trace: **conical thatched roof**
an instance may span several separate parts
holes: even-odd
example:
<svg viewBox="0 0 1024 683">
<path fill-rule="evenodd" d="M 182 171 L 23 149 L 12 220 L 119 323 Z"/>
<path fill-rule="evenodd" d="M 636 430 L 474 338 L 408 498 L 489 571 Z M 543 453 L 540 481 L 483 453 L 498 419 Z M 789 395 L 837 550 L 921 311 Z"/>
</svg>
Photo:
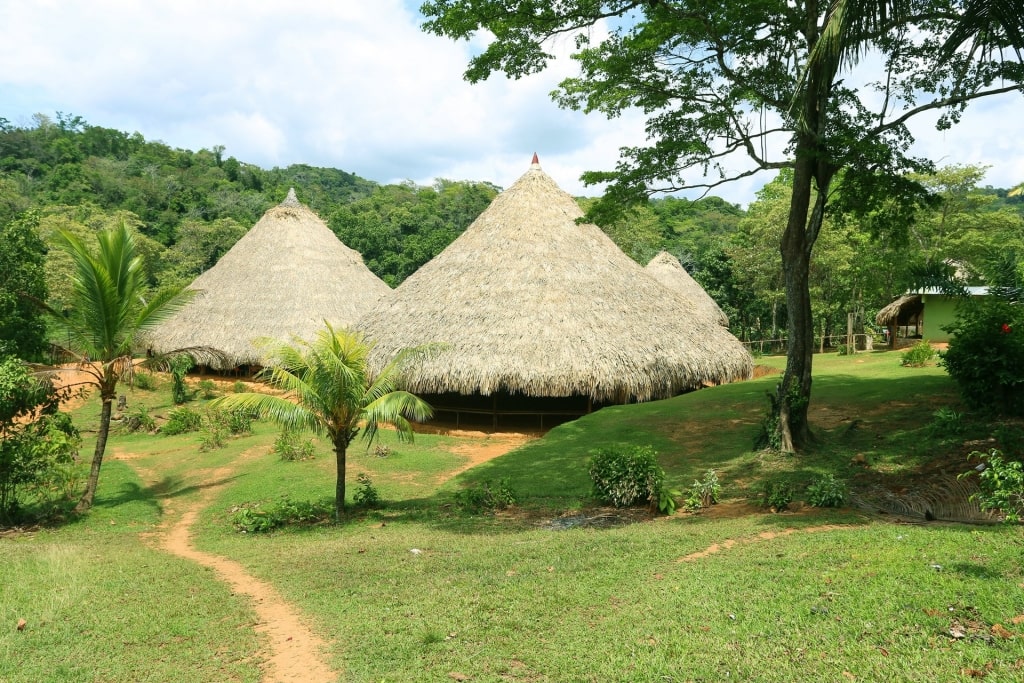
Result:
<svg viewBox="0 0 1024 683">
<path fill-rule="evenodd" d="M 214 266 L 199 276 L 188 288 L 199 291 L 190 303 L 154 332 L 147 342 L 158 354 L 189 347 L 212 347 L 229 357 L 228 367 L 260 363 L 261 355 L 253 341 L 265 336 L 286 342 L 294 337 L 309 339 L 328 321 L 337 327 L 351 326 L 357 319 L 392 290 L 365 266 L 359 253 L 344 245 L 314 212 L 297 201 L 294 190 L 290 190 L 286 199 L 279 205 L 270 209 Z"/>
<path fill-rule="evenodd" d="M 720 325 L 728 327 L 728 318 L 711 296 L 704 290 L 698 282 L 691 277 L 676 257 L 663 250 L 646 265 L 645 271 L 669 289 L 676 292 L 693 303 L 700 312 L 706 315 Z"/>
<path fill-rule="evenodd" d="M 748 377 L 752 369 L 752 358 L 734 337 L 696 312 L 695 307 L 664 288 L 621 251 L 596 225 L 575 223 L 583 215 L 574 198 L 561 190 L 535 161 L 528 172 L 496 199 L 458 239 L 402 283 L 388 300 L 362 318 L 357 325 L 375 345 L 370 362 L 379 367 L 401 349 L 431 343 L 446 345 L 437 353 L 409 368 L 408 389 L 425 394 L 455 393 L 488 395 L 501 391 L 536 396 L 588 396 L 600 401 L 646 400 L 670 396 L 690 387 Z"/>
</svg>

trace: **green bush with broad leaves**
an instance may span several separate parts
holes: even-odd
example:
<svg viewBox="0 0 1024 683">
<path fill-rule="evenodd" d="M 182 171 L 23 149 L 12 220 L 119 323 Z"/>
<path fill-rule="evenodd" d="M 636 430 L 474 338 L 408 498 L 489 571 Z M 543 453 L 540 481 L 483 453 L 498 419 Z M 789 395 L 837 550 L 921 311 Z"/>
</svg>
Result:
<svg viewBox="0 0 1024 683">
<path fill-rule="evenodd" d="M 287 526 L 310 525 L 330 522 L 333 516 L 334 509 L 332 501 L 294 501 L 286 496 L 265 506 L 260 503 L 247 503 L 234 507 L 231 520 L 234 527 L 242 533 L 264 533 Z"/>
<path fill-rule="evenodd" d="M 717 472 L 713 469 L 708 469 L 702 480 L 695 480 L 689 489 L 685 504 L 686 509 L 694 511 L 706 508 L 720 501 L 721 486 Z"/>
<path fill-rule="evenodd" d="M 624 446 L 617 448 L 604 448 L 594 451 L 590 460 L 589 469 L 595 497 L 616 507 L 628 507 L 642 502 L 654 507 L 659 507 L 662 500 L 665 472 L 657 461 L 657 452 L 650 446 Z"/>
<path fill-rule="evenodd" d="M 827 473 L 815 478 L 808 486 L 806 491 L 807 501 L 811 506 L 834 508 L 840 507 L 845 503 L 847 494 L 846 484 L 831 473 Z"/>
<path fill-rule="evenodd" d="M 979 459 L 983 461 L 976 470 L 960 475 L 961 478 L 972 475 L 977 470 L 979 479 L 979 492 L 972 495 L 972 499 L 978 501 L 982 510 L 1002 512 L 1004 521 L 1011 523 L 1020 523 L 1024 517 L 1024 465 L 1021 461 L 1008 458 L 998 449 L 991 449 L 986 453 L 975 451 L 970 454 L 969 459 Z"/>
<path fill-rule="evenodd" d="M 167 422 L 160 428 L 160 433 L 169 436 L 199 431 L 203 425 L 203 418 L 202 414 L 195 410 L 185 406 L 181 406 L 170 411 Z"/>
<path fill-rule="evenodd" d="M 982 302 L 966 302 L 961 306 L 955 323 L 949 329 L 953 335 L 946 351 L 941 354 L 942 363 L 956 384 L 967 406 L 989 413 L 1008 416 L 1024 417 L 1024 306 L 996 299 Z"/>
<path fill-rule="evenodd" d="M 282 461 L 300 461 L 315 458 L 315 448 L 311 439 L 304 437 L 303 430 L 285 428 L 281 430 L 274 443 L 273 450 Z"/>
<path fill-rule="evenodd" d="M 788 482 L 782 481 L 769 481 L 762 486 L 761 493 L 761 507 L 777 512 L 787 510 L 794 497 L 793 486 Z"/>
<path fill-rule="evenodd" d="M 374 487 L 371 479 L 367 473 L 359 473 L 356 478 L 357 486 L 353 496 L 353 499 L 356 505 L 366 508 L 370 508 L 375 507 L 380 504 L 381 498 L 378 490 Z"/>
<path fill-rule="evenodd" d="M 901 365 L 907 367 L 923 367 L 936 357 L 936 352 L 928 340 L 921 340 L 901 354 Z"/>
<path fill-rule="evenodd" d="M 510 507 L 516 503 L 516 496 L 507 479 L 502 479 L 496 483 L 489 480 L 479 484 L 475 484 L 459 491 L 454 496 L 456 506 L 465 512 L 476 514 L 485 513 L 490 513 Z"/>
</svg>

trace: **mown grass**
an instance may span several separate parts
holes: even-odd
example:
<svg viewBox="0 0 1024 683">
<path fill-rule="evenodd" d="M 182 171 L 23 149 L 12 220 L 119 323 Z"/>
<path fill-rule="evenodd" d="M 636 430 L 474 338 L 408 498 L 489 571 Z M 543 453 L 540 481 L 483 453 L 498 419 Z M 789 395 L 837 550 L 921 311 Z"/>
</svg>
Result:
<svg viewBox="0 0 1024 683">
<path fill-rule="evenodd" d="M 166 512 L 180 511 L 222 466 L 240 463 L 200 520 L 196 541 L 204 550 L 229 556 L 272 584 L 305 614 L 314 630 L 330 643 L 329 660 L 345 681 L 472 681 L 971 680 L 1015 681 L 1024 677 L 1024 542 L 1020 527 L 889 524 L 850 510 L 679 516 L 612 528 L 553 530 L 550 519 L 591 506 L 585 463 L 592 449 L 609 444 L 649 444 L 657 448 L 672 485 L 684 487 L 712 466 L 720 472 L 727 497 L 750 497 L 767 478 L 783 477 L 799 484 L 825 470 L 853 480 L 867 475 L 898 477 L 961 451 L 962 444 L 934 431 L 933 412 L 958 402 L 941 368 L 901 369 L 896 353 L 815 358 L 815 445 L 805 456 L 771 456 L 750 450 L 776 377 L 721 387 L 651 404 L 609 408 L 552 431 L 544 438 L 446 481 L 465 458 L 451 451 L 467 437 L 420 434 L 413 445 L 383 437 L 394 452 L 384 459 L 360 447 L 350 453 L 350 491 L 357 471 L 367 472 L 384 497 L 383 508 L 354 511 L 344 524 L 296 528 L 263 536 L 239 535 L 229 523 L 233 506 L 255 500 L 327 498 L 333 491 L 334 461 L 322 443 L 316 460 L 283 463 L 270 452 L 276 430 L 265 424 L 221 450 L 201 453 L 195 437 L 116 436 L 109 447 L 131 460 L 105 463 L 96 508 L 82 523 L 0 539 L 0 681 L 257 680 L 260 652 L 248 607 L 208 572 L 148 547 L 145 538 Z M 522 502 L 512 514 L 467 516 L 451 505 L 458 487 L 507 478 Z M 128 398 L 159 402 L 161 390 Z M 13 629 L 18 617 L 30 622 L 22 633 Z M 87 420 L 96 410 L 88 405 L 78 412 Z M 703 557 L 684 561 L 689 554 L 717 549 Z"/>
</svg>

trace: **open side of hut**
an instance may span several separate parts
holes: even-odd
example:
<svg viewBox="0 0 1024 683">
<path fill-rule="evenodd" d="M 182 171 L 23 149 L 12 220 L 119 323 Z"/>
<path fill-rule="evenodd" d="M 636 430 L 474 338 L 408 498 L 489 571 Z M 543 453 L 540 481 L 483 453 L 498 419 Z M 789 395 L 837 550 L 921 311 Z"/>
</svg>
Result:
<svg viewBox="0 0 1024 683">
<path fill-rule="evenodd" d="M 198 291 L 192 300 L 144 341 L 157 354 L 188 347 L 207 347 L 217 350 L 228 359 L 214 363 L 217 370 L 260 364 L 262 354 L 254 341 L 266 337 L 286 342 L 296 337 L 310 340 L 326 321 L 337 327 L 348 327 L 392 290 L 365 266 L 360 254 L 343 244 L 312 210 L 298 202 L 292 189 L 284 201 L 271 209 L 211 268 L 199 276 L 188 288 Z"/>
<path fill-rule="evenodd" d="M 728 318 L 715 301 L 685 269 L 676 257 L 663 250 L 651 260 L 645 267 L 645 271 L 669 289 L 677 292 L 684 298 L 692 301 L 699 312 L 707 316 L 718 324 L 727 327 L 729 323 Z"/>
<path fill-rule="evenodd" d="M 888 329 L 888 340 L 895 348 L 897 337 L 914 337 L 919 335 L 919 331 L 923 321 L 923 313 L 924 305 L 920 294 L 907 294 L 899 297 L 879 311 L 876 317 L 876 323 Z"/>
<path fill-rule="evenodd" d="M 641 401 L 668 397 L 692 388 L 750 377 L 753 360 L 741 344 L 727 331 L 698 313 L 695 305 L 663 287 L 620 250 L 597 226 L 575 222 L 583 215 L 575 200 L 544 173 L 535 157 L 531 168 L 496 199 L 458 239 L 401 284 L 390 298 L 359 320 L 358 326 L 375 345 L 370 364 L 380 368 L 404 348 L 437 343 L 441 348 L 407 367 L 407 387 L 430 401 L 441 420 L 483 414 L 493 428 L 511 424 L 516 414 L 574 417 L 589 411 L 596 404 Z M 558 420 L 542 419 L 542 428 Z"/>
</svg>

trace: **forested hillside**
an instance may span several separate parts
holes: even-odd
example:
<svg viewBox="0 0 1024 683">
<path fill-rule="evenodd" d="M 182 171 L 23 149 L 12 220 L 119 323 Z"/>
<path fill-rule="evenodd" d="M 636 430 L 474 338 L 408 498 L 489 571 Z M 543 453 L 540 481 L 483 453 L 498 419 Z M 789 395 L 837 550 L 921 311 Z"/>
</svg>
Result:
<svg viewBox="0 0 1024 683">
<path fill-rule="evenodd" d="M 17 126 L 0 117 L 0 276 L 0 334 L 23 355 L 38 355 L 46 337 L 24 293 L 47 299 L 57 311 L 68 306 L 66 255 L 53 247 L 58 229 L 91 239 L 96 230 L 123 222 L 138 234 L 147 258 L 149 286 L 154 289 L 184 285 L 211 266 L 292 186 L 301 201 L 317 212 L 344 243 L 361 252 L 370 270 L 395 287 L 465 230 L 501 189 L 489 182 L 440 180 L 426 187 L 410 183 L 382 185 L 342 170 L 301 165 L 264 169 L 224 154 L 224 147 L 187 151 L 131 133 L 93 125 L 76 116 L 59 113 L 53 118 L 38 113 L 28 126 Z M 854 311 L 862 322 L 935 265 L 954 257 L 977 275 L 989 252 L 1014 248 L 1024 254 L 1024 197 L 1007 197 L 1007 191 L 981 187 L 985 169 L 954 166 L 921 180 L 935 192 L 935 202 L 921 207 L 882 207 L 862 218 L 829 218 L 817 253 L 812 285 L 820 334 L 845 330 L 847 312 Z M 778 246 L 787 204 L 789 182 L 785 175 L 766 185 L 747 211 L 713 196 L 695 201 L 674 197 L 656 198 L 602 227 L 637 263 L 645 264 L 662 249 L 673 253 L 729 314 L 733 331 L 743 339 L 775 338 L 786 325 Z M 584 209 L 593 200 L 579 199 Z"/>
</svg>

